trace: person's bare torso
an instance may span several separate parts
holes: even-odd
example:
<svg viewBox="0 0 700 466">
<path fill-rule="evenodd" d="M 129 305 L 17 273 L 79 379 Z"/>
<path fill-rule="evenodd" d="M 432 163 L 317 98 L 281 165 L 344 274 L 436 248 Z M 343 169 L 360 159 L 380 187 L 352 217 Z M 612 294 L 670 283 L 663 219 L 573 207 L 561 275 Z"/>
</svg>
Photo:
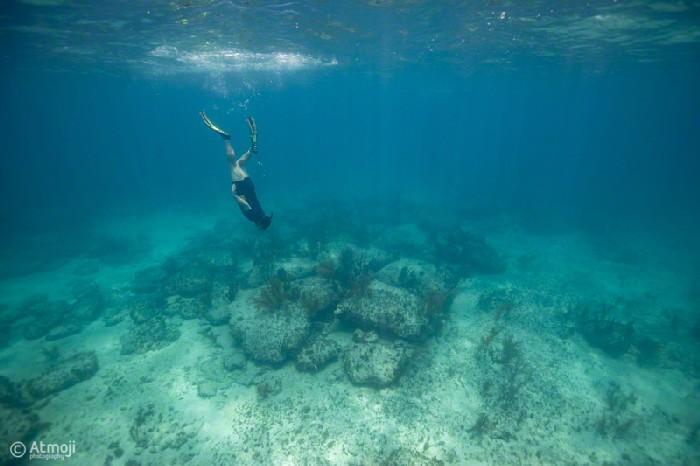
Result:
<svg viewBox="0 0 700 466">
<path fill-rule="evenodd" d="M 238 162 L 231 164 L 231 177 L 233 182 L 241 181 L 249 176 L 248 175 L 242 168 Z"/>
</svg>

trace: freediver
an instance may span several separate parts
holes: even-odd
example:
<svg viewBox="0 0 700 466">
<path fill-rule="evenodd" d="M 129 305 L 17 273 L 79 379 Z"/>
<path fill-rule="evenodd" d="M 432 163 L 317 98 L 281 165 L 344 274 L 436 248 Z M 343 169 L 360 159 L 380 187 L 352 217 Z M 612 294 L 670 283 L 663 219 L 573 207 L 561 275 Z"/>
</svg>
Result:
<svg viewBox="0 0 700 466">
<path fill-rule="evenodd" d="M 198 113 L 206 126 L 211 130 L 222 137 L 224 141 L 226 154 L 230 164 L 232 183 L 232 193 L 235 199 L 238 203 L 240 209 L 244 216 L 262 230 L 266 230 L 271 225 L 272 215 L 266 215 L 261 206 L 256 194 L 255 187 L 250 177 L 243 167 L 252 154 L 257 154 L 257 128 L 254 119 L 249 116 L 246 120 L 248 124 L 250 133 L 250 148 L 242 155 L 237 159 L 232 145 L 230 141 L 230 135 L 212 123 L 203 111 Z"/>
</svg>

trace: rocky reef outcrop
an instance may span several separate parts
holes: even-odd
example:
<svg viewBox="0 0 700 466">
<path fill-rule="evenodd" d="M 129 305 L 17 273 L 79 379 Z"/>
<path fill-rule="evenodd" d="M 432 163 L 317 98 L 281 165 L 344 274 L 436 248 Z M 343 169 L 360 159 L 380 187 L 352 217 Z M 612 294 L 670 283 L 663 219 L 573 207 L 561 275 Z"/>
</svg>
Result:
<svg viewBox="0 0 700 466">
<path fill-rule="evenodd" d="M 326 336 L 319 336 L 301 350 L 296 358 L 296 368 L 301 371 L 308 372 L 317 372 L 337 358 L 341 350 L 341 346 L 334 340 Z"/>
<path fill-rule="evenodd" d="M 417 297 L 409 291 L 387 284 L 374 279 L 369 285 L 366 292 L 350 297 L 339 304 L 336 313 L 340 318 L 364 328 L 377 330 L 390 333 L 401 338 L 415 339 L 421 337 L 427 328 L 428 324 L 428 318 Z"/>
<path fill-rule="evenodd" d="M 240 291 L 236 299 L 231 305 L 230 327 L 233 335 L 240 344 L 246 355 L 258 362 L 277 364 L 283 362 L 292 357 L 305 341 L 309 334 L 311 326 L 307 312 L 301 306 L 294 302 L 282 303 L 278 309 L 262 309 L 256 302 L 263 290 L 259 288 Z"/>
<path fill-rule="evenodd" d="M 59 361 L 41 375 L 24 383 L 24 389 L 29 396 L 35 400 L 40 399 L 59 392 L 88 379 L 95 375 L 99 367 L 97 357 L 94 351 L 87 351 L 78 353 Z"/>
</svg>

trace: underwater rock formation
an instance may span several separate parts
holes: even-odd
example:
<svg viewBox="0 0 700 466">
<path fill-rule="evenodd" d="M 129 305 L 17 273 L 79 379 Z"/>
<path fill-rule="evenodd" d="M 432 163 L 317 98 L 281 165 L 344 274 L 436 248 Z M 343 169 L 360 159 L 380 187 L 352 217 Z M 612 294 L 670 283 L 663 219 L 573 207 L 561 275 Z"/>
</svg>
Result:
<svg viewBox="0 0 700 466">
<path fill-rule="evenodd" d="M 231 316 L 230 327 L 233 335 L 240 344 L 245 353 L 254 360 L 260 362 L 277 364 L 283 362 L 292 356 L 302 345 L 310 333 L 310 324 L 306 311 L 296 303 L 290 303 L 283 308 L 273 311 L 260 310 L 254 301 L 261 289 L 241 290 L 230 307 Z"/>
<path fill-rule="evenodd" d="M 334 340 L 325 336 L 321 336 L 313 340 L 313 342 L 302 349 L 297 356 L 296 361 L 296 368 L 301 371 L 310 372 L 316 372 L 318 371 L 336 359 L 341 349 L 339 344 Z"/>
<path fill-rule="evenodd" d="M 228 308 L 237 291 L 234 287 L 220 282 L 213 282 L 210 303 L 204 314 L 204 318 L 212 325 L 216 326 L 220 325 L 224 325 L 228 322 L 230 315 Z"/>
<path fill-rule="evenodd" d="M 183 263 L 174 264 L 175 260 L 165 265 L 169 273 L 165 281 L 164 288 L 165 294 L 169 296 L 174 295 L 179 295 L 185 297 L 194 297 L 209 293 L 213 271 L 209 265 L 202 261 L 198 260 L 183 260 Z"/>
<path fill-rule="evenodd" d="M 633 345 L 635 332 L 634 327 L 631 323 L 624 323 L 612 317 L 611 307 L 600 303 L 588 303 L 579 308 L 575 314 L 576 317 L 575 328 L 581 335 L 588 344 L 603 351 L 612 357 L 619 357 L 626 353 Z"/>
<path fill-rule="evenodd" d="M 186 297 L 179 295 L 174 295 L 167 298 L 166 303 L 168 314 L 174 314 L 179 315 L 182 319 L 187 320 L 204 317 L 209 309 L 208 296 L 198 296 Z"/>
<path fill-rule="evenodd" d="M 34 340 L 46 337 L 50 340 L 57 340 L 80 332 L 91 322 L 100 316 L 105 306 L 105 298 L 100 288 L 95 283 L 79 283 L 72 287 L 72 297 L 68 300 L 54 300 L 43 294 L 37 294 L 26 299 L 15 312 L 18 321 L 16 326 L 23 337 L 29 340 Z"/>
<path fill-rule="evenodd" d="M 73 299 L 70 313 L 72 319 L 77 323 L 82 323 L 86 324 L 95 320 L 101 315 L 105 307 L 106 302 L 106 298 L 101 288 L 95 282 L 77 283 L 72 287 Z"/>
<path fill-rule="evenodd" d="M 24 301 L 20 306 L 18 313 L 22 318 L 19 324 L 21 333 L 24 338 L 28 340 L 35 340 L 43 337 L 47 334 L 55 327 L 61 325 L 64 318 L 70 314 L 70 304 L 66 301 L 61 300 L 57 301 L 50 300 L 48 296 L 43 294 L 39 294 L 31 297 Z"/>
<path fill-rule="evenodd" d="M 466 274 L 496 274 L 504 272 L 507 266 L 502 256 L 482 238 L 473 234 L 463 231 L 460 227 L 450 229 L 441 230 L 433 240 L 435 259 L 439 262 L 449 264 L 459 269 Z"/>
<path fill-rule="evenodd" d="M 179 326 L 175 323 L 167 320 L 161 317 L 155 317 L 147 321 L 140 323 L 131 325 L 128 331 L 120 337 L 121 351 L 121 355 L 140 354 L 162 348 L 177 340 L 180 336 Z"/>
<path fill-rule="evenodd" d="M 419 299 L 413 294 L 403 289 L 385 284 L 377 280 L 373 280 L 364 294 L 347 299 L 339 304 L 335 313 L 343 319 L 366 328 L 389 332 L 399 337 L 413 339 L 421 337 L 428 327 L 429 322 L 424 307 L 420 305 Z"/>
<path fill-rule="evenodd" d="M 129 304 L 128 308 L 131 319 L 137 324 L 146 322 L 163 313 L 165 306 L 165 304 L 156 298 L 149 296 L 139 297 Z"/>
<path fill-rule="evenodd" d="M 336 283 L 331 280 L 320 277 L 309 277 L 291 282 L 291 288 L 293 294 L 305 310 L 312 316 L 322 311 L 330 309 L 336 305 L 340 298 L 340 294 Z"/>
<path fill-rule="evenodd" d="M 24 387 L 26 391 L 33 399 L 37 400 L 56 393 L 88 379 L 95 375 L 99 367 L 97 357 L 94 351 L 88 351 L 86 352 L 78 353 L 60 361 L 43 374 L 26 382 Z"/>
<path fill-rule="evenodd" d="M 355 342 L 346 350 L 343 359 L 344 370 L 353 384 L 381 388 L 389 386 L 397 380 L 406 364 L 414 352 L 408 345 L 401 341 L 391 342 L 379 340 L 374 342 Z"/>
<path fill-rule="evenodd" d="M 447 271 L 441 270 L 429 263 L 421 260 L 415 259 L 403 258 L 388 264 L 378 271 L 375 278 L 389 285 L 404 288 L 418 293 L 424 290 L 434 290 L 445 291 L 452 287 L 453 280 Z"/>
<path fill-rule="evenodd" d="M 131 286 L 134 293 L 139 294 L 154 294 L 162 292 L 167 276 L 166 270 L 160 266 L 151 266 L 140 270 L 135 273 Z"/>
</svg>

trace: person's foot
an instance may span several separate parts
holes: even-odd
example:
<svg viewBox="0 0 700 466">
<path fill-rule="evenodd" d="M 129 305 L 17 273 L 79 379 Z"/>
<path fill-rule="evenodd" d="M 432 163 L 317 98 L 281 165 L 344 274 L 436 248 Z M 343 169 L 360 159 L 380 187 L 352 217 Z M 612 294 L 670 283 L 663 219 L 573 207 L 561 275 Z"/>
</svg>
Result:
<svg viewBox="0 0 700 466">
<path fill-rule="evenodd" d="M 199 114 L 202 120 L 207 127 L 214 132 L 220 135 L 224 140 L 230 140 L 230 135 L 216 126 L 206 115 L 202 110 Z"/>
</svg>

